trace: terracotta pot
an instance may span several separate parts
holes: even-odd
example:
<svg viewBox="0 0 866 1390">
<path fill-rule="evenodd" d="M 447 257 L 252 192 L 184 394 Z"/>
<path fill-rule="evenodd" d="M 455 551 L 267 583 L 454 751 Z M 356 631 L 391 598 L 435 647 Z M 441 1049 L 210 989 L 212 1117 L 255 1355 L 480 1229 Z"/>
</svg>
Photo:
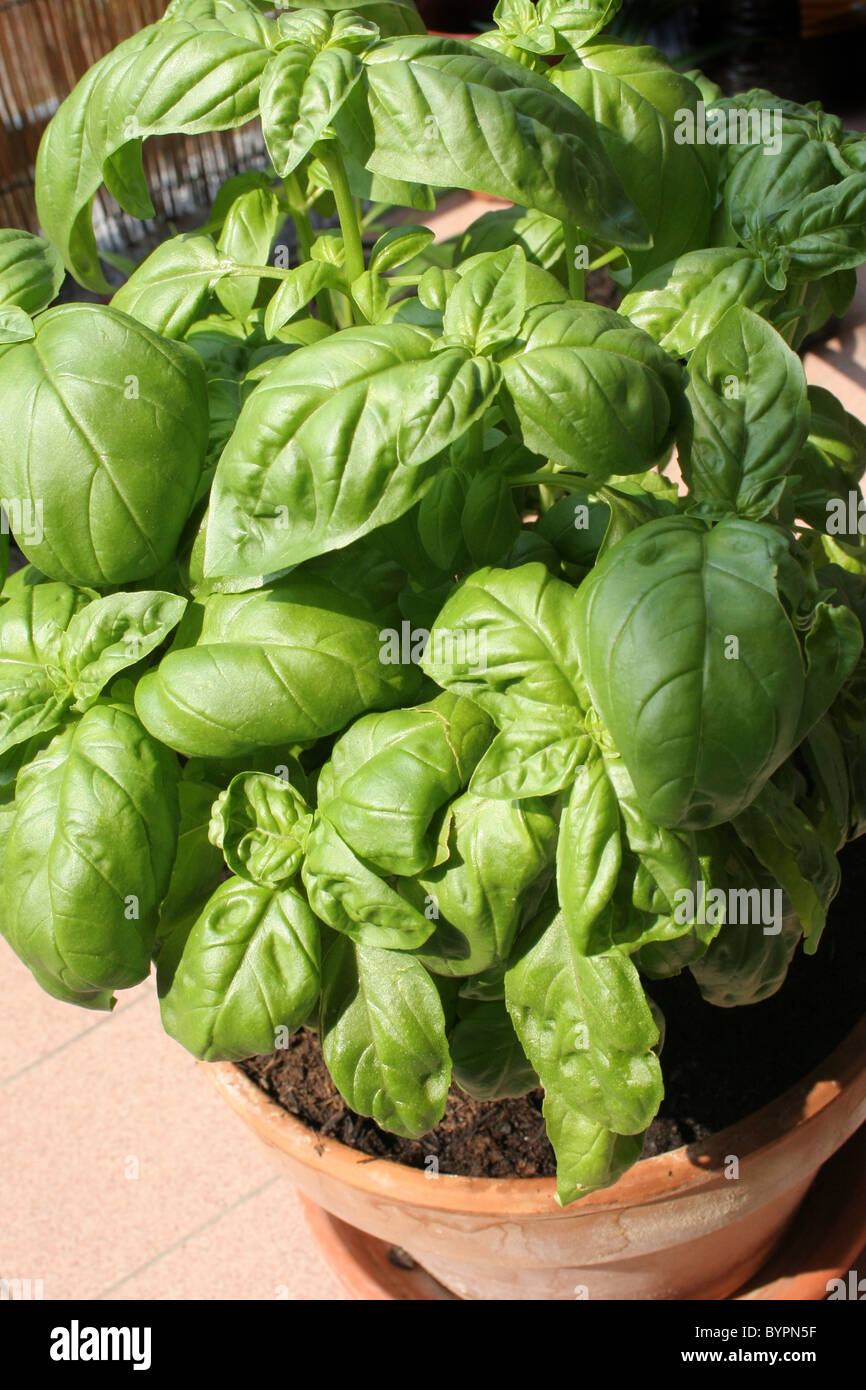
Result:
<svg viewBox="0 0 866 1390">
<path fill-rule="evenodd" d="M 319 1135 L 278 1106 L 234 1064 L 202 1064 L 219 1091 L 248 1125 L 275 1151 L 283 1171 L 307 1197 L 349 1225 L 407 1251 L 435 1280 L 462 1298 L 527 1300 L 620 1299 L 719 1299 L 741 1288 L 769 1258 L 795 1216 L 820 1167 L 866 1120 L 866 1019 L 826 1061 L 776 1101 L 703 1144 L 696 1144 L 638 1162 L 618 1183 L 562 1209 L 555 1203 L 553 1179 L 489 1179 L 437 1176 L 365 1155 Z"/>
</svg>

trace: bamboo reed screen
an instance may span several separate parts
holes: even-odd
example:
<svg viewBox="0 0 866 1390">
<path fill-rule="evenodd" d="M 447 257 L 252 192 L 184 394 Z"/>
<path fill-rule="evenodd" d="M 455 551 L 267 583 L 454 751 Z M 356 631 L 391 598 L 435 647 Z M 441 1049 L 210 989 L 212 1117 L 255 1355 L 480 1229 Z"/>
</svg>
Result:
<svg viewBox="0 0 866 1390">
<path fill-rule="evenodd" d="M 40 137 L 53 112 L 89 66 L 121 40 L 162 16 L 167 0 L 0 0 L 0 225 L 38 230 L 34 198 L 34 165 Z M 124 214 L 104 191 L 93 206 L 97 238 L 103 248 L 119 252 L 134 242 L 153 239 L 155 231 L 169 223 L 179 224 L 208 205 L 221 181 L 242 169 L 266 163 L 259 127 L 252 124 L 238 131 L 191 138 L 169 137 L 145 142 L 144 163 L 157 216 L 156 223 L 142 224 Z"/>
</svg>

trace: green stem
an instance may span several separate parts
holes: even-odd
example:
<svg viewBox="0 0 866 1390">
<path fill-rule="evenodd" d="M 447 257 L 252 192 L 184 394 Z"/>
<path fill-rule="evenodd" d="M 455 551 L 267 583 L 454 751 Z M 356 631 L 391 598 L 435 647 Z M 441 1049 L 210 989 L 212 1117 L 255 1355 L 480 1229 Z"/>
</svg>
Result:
<svg viewBox="0 0 866 1390">
<path fill-rule="evenodd" d="M 291 216 L 295 226 L 301 251 L 301 261 L 311 261 L 311 251 L 314 238 L 314 232 L 306 203 L 297 173 L 293 171 L 283 181 Z M 333 299 L 328 291 L 323 290 L 318 293 L 315 300 L 320 319 L 331 327 L 336 327 Z"/>
<path fill-rule="evenodd" d="M 572 299 L 581 300 L 585 299 L 585 272 L 576 266 L 577 236 L 577 230 L 568 223 L 562 222 L 563 227 L 567 267 L 569 294 Z"/>
<path fill-rule="evenodd" d="M 588 270 L 593 271 L 597 270 L 617 259 L 623 254 L 621 248 L 617 246 L 590 263 Z"/>
<path fill-rule="evenodd" d="M 332 140 L 322 147 L 321 158 L 329 176 L 340 222 L 344 245 L 346 277 L 350 285 L 366 270 L 361 229 L 353 196 L 350 189 L 344 163 L 339 148 Z M 366 323 L 365 318 L 353 301 L 352 307 L 355 321 L 360 324 Z"/>
</svg>

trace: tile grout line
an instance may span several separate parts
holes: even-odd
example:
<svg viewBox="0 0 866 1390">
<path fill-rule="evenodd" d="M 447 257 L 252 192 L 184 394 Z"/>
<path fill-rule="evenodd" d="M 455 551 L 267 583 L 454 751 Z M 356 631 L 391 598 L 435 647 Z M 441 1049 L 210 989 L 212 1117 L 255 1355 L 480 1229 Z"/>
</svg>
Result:
<svg viewBox="0 0 866 1390">
<path fill-rule="evenodd" d="M 94 1301 L 104 1300 L 118 1289 L 220 1221 L 225 1217 L 274 1185 L 283 1181 L 279 1176 L 274 1176 L 217 1213 L 199 1226 L 186 1233 L 180 1238 L 112 1284 L 94 1297 Z"/>
<path fill-rule="evenodd" d="M 71 1046 L 95 1033 L 98 1029 L 110 1023 L 114 1019 L 137 1007 L 142 1003 L 152 998 L 152 991 L 142 992 L 140 997 L 130 1002 L 122 1004 L 96 1021 L 89 1027 L 84 1029 L 56 1047 L 29 1062 L 23 1067 L 0 1081 L 0 1090 L 34 1069 L 57 1056 Z"/>
</svg>

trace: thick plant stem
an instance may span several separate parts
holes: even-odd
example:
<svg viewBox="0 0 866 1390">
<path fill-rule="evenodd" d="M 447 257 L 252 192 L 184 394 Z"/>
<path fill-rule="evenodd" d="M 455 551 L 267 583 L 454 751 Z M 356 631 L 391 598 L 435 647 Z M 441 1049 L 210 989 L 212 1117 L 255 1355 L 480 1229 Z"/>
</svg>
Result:
<svg viewBox="0 0 866 1390">
<path fill-rule="evenodd" d="M 344 245 L 346 277 L 350 285 L 365 271 L 365 264 L 361 228 L 353 196 L 350 189 L 344 163 L 338 147 L 334 142 L 329 142 L 322 147 L 321 158 L 328 172 L 340 222 Z M 355 322 L 361 324 L 367 322 L 353 300 L 352 308 Z"/>
<path fill-rule="evenodd" d="M 577 240 L 577 229 L 567 223 L 563 222 L 569 293 L 571 298 L 575 300 L 585 300 L 585 271 L 576 266 Z"/>
</svg>

